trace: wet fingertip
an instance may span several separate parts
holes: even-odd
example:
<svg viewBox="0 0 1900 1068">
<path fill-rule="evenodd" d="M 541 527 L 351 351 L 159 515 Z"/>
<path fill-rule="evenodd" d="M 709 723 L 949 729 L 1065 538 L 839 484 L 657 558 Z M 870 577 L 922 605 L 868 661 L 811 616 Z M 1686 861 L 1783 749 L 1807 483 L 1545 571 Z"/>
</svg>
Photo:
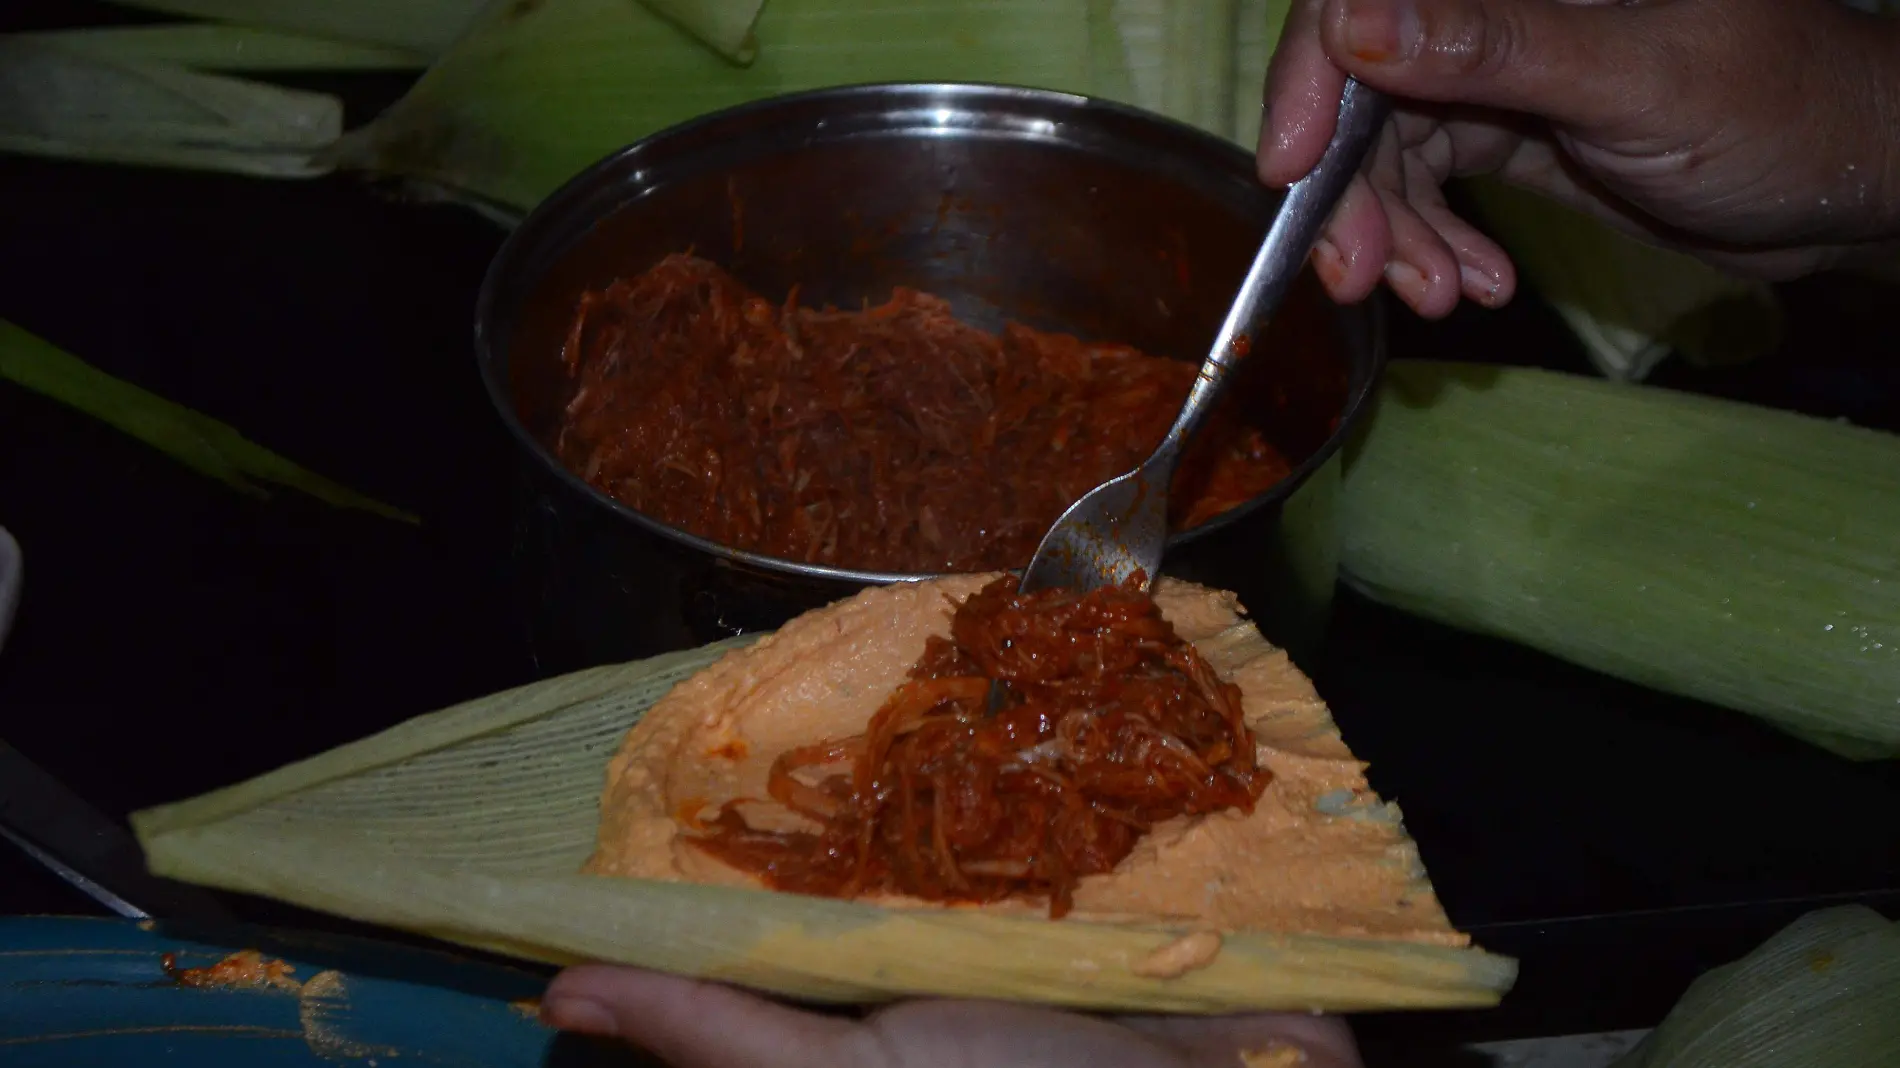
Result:
<svg viewBox="0 0 1900 1068">
<path fill-rule="evenodd" d="M 1311 259 L 1314 271 L 1331 292 L 1341 290 L 1346 282 L 1347 270 L 1346 265 L 1336 245 L 1329 239 L 1322 238 L 1314 247 Z"/>
<path fill-rule="evenodd" d="M 1271 149 L 1262 148 L 1257 157 L 1256 173 L 1259 181 L 1270 189 L 1283 190 L 1292 183 L 1282 178 L 1283 167 L 1277 165 Z"/>
<path fill-rule="evenodd" d="M 1271 128 L 1269 115 L 1268 122 L 1263 123 L 1260 141 L 1261 146 L 1256 155 L 1257 173 L 1262 183 L 1273 189 L 1285 189 L 1303 176 L 1303 171 L 1288 163 L 1294 152 L 1290 134 L 1276 134 Z"/>
<path fill-rule="evenodd" d="M 1461 289 L 1466 297 L 1486 307 L 1494 308 L 1500 306 L 1508 300 L 1509 294 L 1501 279 L 1470 265 L 1461 265 L 1460 270 Z"/>
<path fill-rule="evenodd" d="M 1451 285 L 1449 277 L 1427 273 L 1407 262 L 1394 260 L 1386 265 L 1383 275 L 1387 284 L 1419 317 L 1431 320 L 1442 319 L 1456 309 L 1460 296 L 1458 287 Z"/>
<path fill-rule="evenodd" d="M 1394 260 L 1386 264 L 1383 271 L 1385 281 L 1407 304 L 1417 310 L 1427 295 L 1428 285 L 1425 276 L 1411 265 L 1402 261 Z"/>
</svg>

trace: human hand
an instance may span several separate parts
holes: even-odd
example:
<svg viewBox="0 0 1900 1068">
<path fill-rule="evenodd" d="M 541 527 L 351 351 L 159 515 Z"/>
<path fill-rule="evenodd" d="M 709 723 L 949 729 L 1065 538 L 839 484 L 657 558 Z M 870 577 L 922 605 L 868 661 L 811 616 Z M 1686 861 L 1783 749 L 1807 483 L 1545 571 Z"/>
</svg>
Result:
<svg viewBox="0 0 1900 1068">
<path fill-rule="evenodd" d="M 1315 164 L 1326 146 L 1347 74 L 1401 99 L 1364 173 L 1344 197 L 1314 255 L 1315 270 L 1336 300 L 1357 302 L 1383 281 L 1422 316 L 1442 317 L 1463 297 L 1494 307 L 1511 298 L 1516 277 L 1506 252 L 1447 207 L 1441 189 L 1449 177 L 1489 173 L 1552 197 L 1653 243 L 1686 251 L 1730 272 L 1773 280 L 1809 273 L 1879 249 L 1900 235 L 1900 32 L 1895 23 L 1825 0 L 1296 0 L 1269 70 L 1258 163 L 1263 181 L 1283 187 Z"/>
<path fill-rule="evenodd" d="M 922 1000 L 886 1007 L 858 1020 L 799 1011 L 729 987 L 630 968 L 586 965 L 565 971 L 553 981 L 543 999 L 542 1018 L 557 1028 L 629 1041 L 677 1068 L 969 1068 L 1002 1064 L 1017 1068 L 1213 1068 L 1362 1068 L 1350 1031 L 1338 1018 L 1273 1014 L 1200 1018 L 1147 1016 L 1097 1017 L 994 1002 Z"/>
</svg>

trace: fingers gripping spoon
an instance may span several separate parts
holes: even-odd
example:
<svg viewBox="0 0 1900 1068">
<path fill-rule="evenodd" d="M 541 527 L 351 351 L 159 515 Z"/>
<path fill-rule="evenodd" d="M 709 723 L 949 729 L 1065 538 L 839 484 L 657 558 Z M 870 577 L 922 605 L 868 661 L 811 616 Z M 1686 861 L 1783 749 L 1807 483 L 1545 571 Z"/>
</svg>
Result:
<svg viewBox="0 0 1900 1068">
<path fill-rule="evenodd" d="M 1385 95 L 1350 78 L 1344 89 L 1334 134 L 1316 168 L 1289 188 L 1179 414 L 1153 454 L 1137 468 L 1100 485 L 1071 505 L 1046 533 L 1019 584 L 1022 591 L 1064 586 L 1083 591 L 1121 583 L 1139 571 L 1150 584 L 1159 571 L 1167 534 L 1167 495 L 1177 460 L 1220 397 L 1234 367 L 1247 355 L 1252 325 L 1271 316 L 1303 266 L 1322 229 L 1383 126 L 1390 105 Z M 993 687 L 992 706 L 999 698 Z"/>
</svg>

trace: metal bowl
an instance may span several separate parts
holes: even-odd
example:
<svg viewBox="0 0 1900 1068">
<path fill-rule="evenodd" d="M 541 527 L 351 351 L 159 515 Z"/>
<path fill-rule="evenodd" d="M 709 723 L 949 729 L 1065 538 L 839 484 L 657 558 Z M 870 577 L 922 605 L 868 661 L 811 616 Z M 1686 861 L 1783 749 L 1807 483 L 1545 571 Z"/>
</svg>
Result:
<svg viewBox="0 0 1900 1068">
<path fill-rule="evenodd" d="M 522 447 L 529 475 L 518 547 L 545 669 L 641 655 L 778 625 L 799 612 L 872 584 L 931 577 L 810 564 L 749 553 L 664 524 L 601 493 L 560 464 L 551 446 L 557 418 L 572 389 L 558 356 L 578 295 L 687 249 L 720 263 L 758 293 L 777 300 L 797 285 L 802 303 L 882 302 L 899 285 L 943 296 L 960 317 L 994 330 L 1006 319 L 1136 346 L 1153 354 L 1199 362 L 1269 222 L 1279 196 L 1258 184 L 1250 155 L 1204 132 L 1134 109 L 1074 95 L 996 86 L 932 84 L 850 87 L 781 97 L 718 113 L 654 135 L 597 163 L 541 204 L 512 235 L 490 267 L 478 301 L 475 338 L 480 368 L 498 412 Z M 1340 443 L 1361 415 L 1383 360 L 1382 322 L 1375 306 L 1339 310 L 1307 279 L 1263 332 L 1236 387 L 1252 419 L 1297 466 L 1290 477 L 1242 507 L 1171 539 L 1166 572 L 1236 590 L 1273 638 L 1297 644 L 1332 589 L 1330 513 L 1322 487 Z M 1297 491 L 1312 500 L 1295 532 L 1286 530 L 1287 503 Z"/>
</svg>

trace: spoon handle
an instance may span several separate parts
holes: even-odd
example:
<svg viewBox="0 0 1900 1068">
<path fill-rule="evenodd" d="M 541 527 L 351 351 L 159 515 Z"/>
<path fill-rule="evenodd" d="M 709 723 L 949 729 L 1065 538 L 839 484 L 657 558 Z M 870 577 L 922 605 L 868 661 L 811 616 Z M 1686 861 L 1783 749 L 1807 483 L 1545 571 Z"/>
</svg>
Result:
<svg viewBox="0 0 1900 1068">
<path fill-rule="evenodd" d="M 1258 320 L 1272 314 L 1303 267 L 1324 226 L 1361 165 L 1390 112 L 1390 101 L 1384 94 L 1349 77 L 1344 88 L 1334 134 L 1317 166 L 1288 190 L 1181 411 L 1155 456 L 1171 464 L 1173 456 L 1189 440 L 1220 394 L 1230 370 L 1242 360 L 1251 346 L 1246 334 Z"/>
</svg>

